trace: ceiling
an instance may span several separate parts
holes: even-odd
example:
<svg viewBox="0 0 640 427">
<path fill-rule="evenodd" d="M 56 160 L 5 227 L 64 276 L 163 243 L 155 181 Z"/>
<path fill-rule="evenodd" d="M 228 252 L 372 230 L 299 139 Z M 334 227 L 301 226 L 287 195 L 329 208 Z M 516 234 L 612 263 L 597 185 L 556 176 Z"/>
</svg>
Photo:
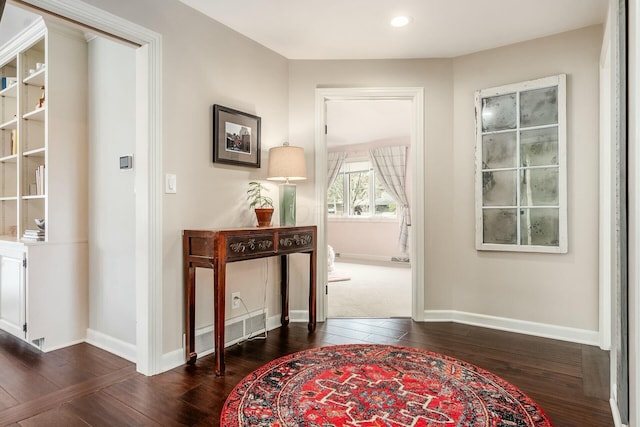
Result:
<svg viewBox="0 0 640 427">
<path fill-rule="evenodd" d="M 410 100 L 348 100 L 346 101 L 328 101 L 326 112 L 327 127 L 326 142 L 329 147 L 367 143 L 392 139 L 404 138 L 408 139 L 410 135 L 412 104 Z"/>
<path fill-rule="evenodd" d="M 453 57 L 605 22 L 608 0 L 394 0 L 179 0 L 289 59 L 361 59 Z M 329 127 L 327 142 L 331 146 L 374 141 L 407 135 L 407 107 L 398 103 L 378 101 L 334 102 L 327 112 Z M 0 47 L 39 16 L 8 2 L 0 23 Z M 403 28 L 394 28 L 389 25 L 391 18 L 399 13 L 410 17 L 411 23 Z"/>
<path fill-rule="evenodd" d="M 341 0 L 179 0 L 289 59 L 370 59 L 399 58 L 436 58 L 453 57 L 559 33 L 605 22 L 608 0 Z M 402 28 L 394 28 L 389 25 L 391 18 L 401 13 L 411 18 L 411 24 Z"/>
<path fill-rule="evenodd" d="M 289 59 L 300 60 L 331 59 L 370 59 L 449 58 L 564 32 L 605 22 L 608 0 L 386 0 L 179 0 L 212 18 Z M 328 103 L 327 108 L 328 131 L 326 141 L 329 146 L 340 146 L 408 136 L 410 105 L 399 101 L 346 101 Z M 399 13 L 410 17 L 410 24 L 402 28 L 392 28 L 389 21 Z"/>
<path fill-rule="evenodd" d="M 0 21 L 0 46 L 2 46 L 25 28 L 27 27 L 37 19 L 39 15 L 30 12 L 22 8 L 13 5 L 8 2 L 6 5 Z"/>
</svg>

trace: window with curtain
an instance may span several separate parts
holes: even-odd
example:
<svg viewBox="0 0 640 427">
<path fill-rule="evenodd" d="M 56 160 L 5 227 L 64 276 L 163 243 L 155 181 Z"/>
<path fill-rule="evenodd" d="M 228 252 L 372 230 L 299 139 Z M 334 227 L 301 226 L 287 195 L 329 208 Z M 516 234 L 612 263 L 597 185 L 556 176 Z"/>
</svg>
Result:
<svg viewBox="0 0 640 427">
<path fill-rule="evenodd" d="M 373 169 L 370 161 L 345 161 L 333 183 L 329 188 L 327 193 L 328 213 L 330 217 L 372 218 L 386 218 L 395 219 L 397 215 L 397 203 L 382 187 Z"/>
</svg>

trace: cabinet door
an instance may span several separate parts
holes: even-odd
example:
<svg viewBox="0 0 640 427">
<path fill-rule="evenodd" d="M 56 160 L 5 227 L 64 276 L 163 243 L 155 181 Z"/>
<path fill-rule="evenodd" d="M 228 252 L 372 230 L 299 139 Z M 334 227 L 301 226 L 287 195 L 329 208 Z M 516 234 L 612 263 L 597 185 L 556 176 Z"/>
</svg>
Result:
<svg viewBox="0 0 640 427">
<path fill-rule="evenodd" d="M 24 339 L 26 336 L 23 326 L 25 323 L 25 279 L 23 263 L 24 253 L 19 251 L 8 251 L 0 250 L 0 328 L 16 336 Z"/>
</svg>

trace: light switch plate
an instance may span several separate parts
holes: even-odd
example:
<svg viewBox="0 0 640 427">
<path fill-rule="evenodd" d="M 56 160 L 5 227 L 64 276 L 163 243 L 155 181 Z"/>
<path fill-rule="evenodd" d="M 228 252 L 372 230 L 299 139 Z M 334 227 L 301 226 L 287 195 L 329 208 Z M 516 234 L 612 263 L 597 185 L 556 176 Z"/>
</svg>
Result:
<svg viewBox="0 0 640 427">
<path fill-rule="evenodd" d="M 165 193 L 170 194 L 175 194 L 177 191 L 177 179 L 175 174 L 166 174 L 165 177 Z"/>
</svg>

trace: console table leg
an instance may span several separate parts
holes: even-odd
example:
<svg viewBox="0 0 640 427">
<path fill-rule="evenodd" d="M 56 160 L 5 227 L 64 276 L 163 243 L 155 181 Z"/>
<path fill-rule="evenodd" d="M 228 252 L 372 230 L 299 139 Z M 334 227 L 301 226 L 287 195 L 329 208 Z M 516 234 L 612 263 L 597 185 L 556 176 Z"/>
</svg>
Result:
<svg viewBox="0 0 640 427">
<path fill-rule="evenodd" d="M 222 260 L 216 259 L 214 262 L 214 301 L 215 321 L 214 325 L 215 337 L 214 350 L 215 348 L 215 367 L 217 376 L 224 376 L 225 368 L 224 354 L 225 334 L 225 303 L 226 263 Z"/>
<path fill-rule="evenodd" d="M 195 364 L 197 358 L 197 354 L 195 351 L 195 274 L 195 267 L 188 265 L 185 268 L 186 294 L 187 306 L 185 334 L 187 359 L 187 363 L 191 365 Z"/>
<path fill-rule="evenodd" d="M 310 265 L 309 272 L 310 270 L 309 283 L 310 283 L 309 290 L 309 321 L 308 328 L 309 332 L 314 332 L 316 327 L 316 295 L 317 291 L 316 274 L 316 251 L 314 250 L 310 252 Z"/>
<path fill-rule="evenodd" d="M 280 257 L 281 261 L 281 326 L 287 326 L 290 320 L 289 315 L 289 278 L 288 259 L 288 255 L 283 255 Z"/>
</svg>

